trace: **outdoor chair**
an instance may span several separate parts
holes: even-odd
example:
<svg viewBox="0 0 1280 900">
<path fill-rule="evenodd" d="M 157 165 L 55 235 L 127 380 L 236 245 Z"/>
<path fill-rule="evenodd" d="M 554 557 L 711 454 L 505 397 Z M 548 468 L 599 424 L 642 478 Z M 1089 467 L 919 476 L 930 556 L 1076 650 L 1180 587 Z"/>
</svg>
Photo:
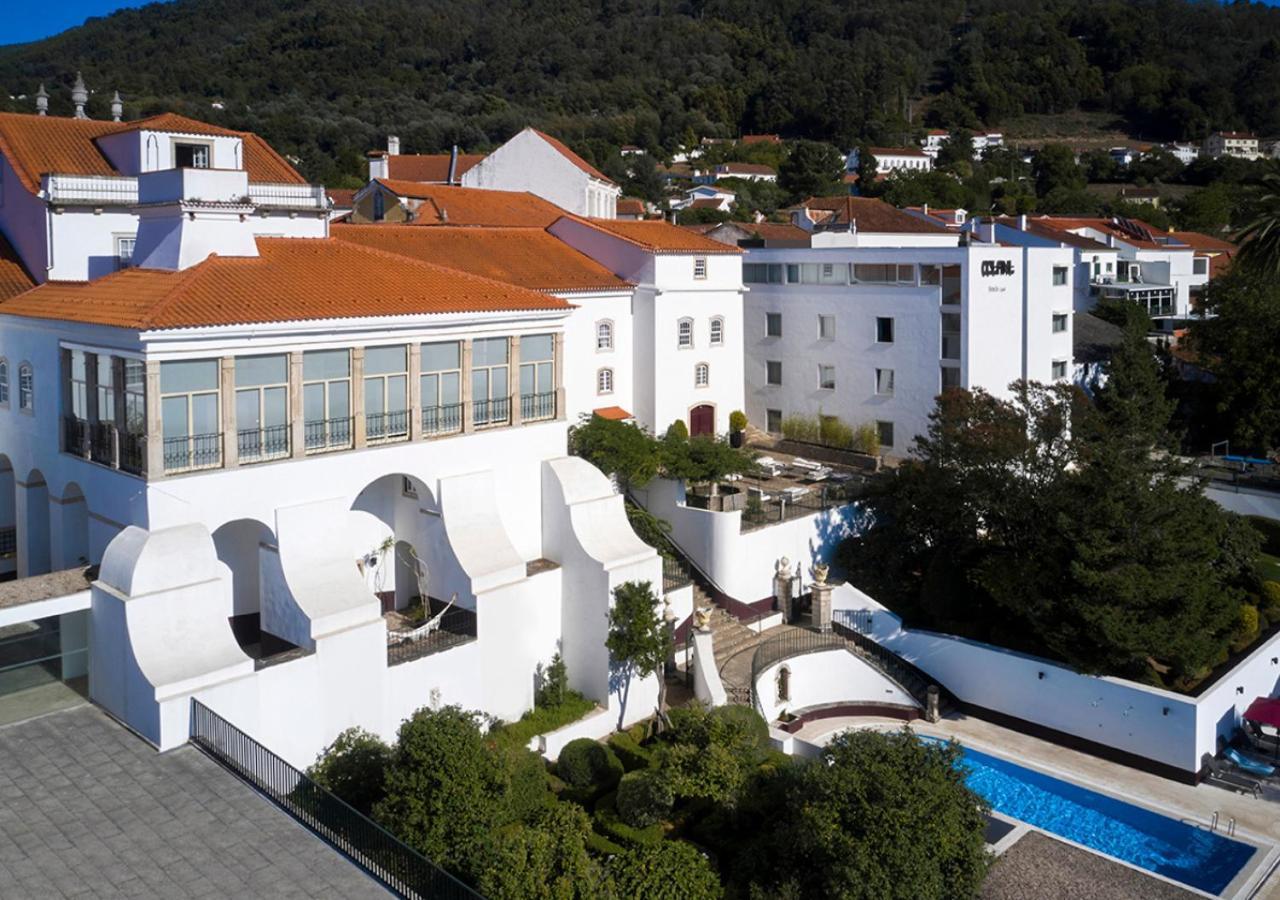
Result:
<svg viewBox="0 0 1280 900">
<path fill-rule="evenodd" d="M 1205 773 L 1203 780 L 1207 783 L 1255 797 L 1259 797 L 1261 793 L 1261 784 L 1255 779 L 1232 771 L 1211 755 L 1207 753 L 1202 757 L 1202 769 Z"/>
</svg>

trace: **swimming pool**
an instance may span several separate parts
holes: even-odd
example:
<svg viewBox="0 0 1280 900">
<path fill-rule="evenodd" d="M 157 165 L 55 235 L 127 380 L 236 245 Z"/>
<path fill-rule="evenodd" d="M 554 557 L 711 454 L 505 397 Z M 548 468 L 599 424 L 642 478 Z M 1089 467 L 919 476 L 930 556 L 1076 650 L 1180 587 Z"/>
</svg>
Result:
<svg viewBox="0 0 1280 900">
<path fill-rule="evenodd" d="M 1219 895 L 1250 859 L 1255 847 L 972 749 L 964 746 L 961 765 L 966 771 L 966 784 L 996 811 L 1082 845 L 1207 892 Z"/>
</svg>

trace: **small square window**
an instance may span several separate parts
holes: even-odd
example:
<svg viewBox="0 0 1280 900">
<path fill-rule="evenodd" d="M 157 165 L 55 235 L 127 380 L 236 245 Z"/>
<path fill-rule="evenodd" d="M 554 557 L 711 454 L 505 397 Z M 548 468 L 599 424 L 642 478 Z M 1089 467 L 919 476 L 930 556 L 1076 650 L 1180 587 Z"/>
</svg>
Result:
<svg viewBox="0 0 1280 900">
<path fill-rule="evenodd" d="M 835 332 L 836 324 L 834 315 L 818 315 L 818 325 L 819 339 L 826 340 L 833 340 L 835 337 Z"/>
<path fill-rule="evenodd" d="M 1055 286 L 1063 286 L 1067 284 L 1068 272 L 1067 267 L 1055 266 L 1052 272 L 1052 284 Z"/>
<path fill-rule="evenodd" d="M 878 433 L 879 443 L 882 447 L 894 447 L 894 423 L 890 421 L 877 421 L 876 425 Z"/>
<path fill-rule="evenodd" d="M 416 488 L 412 479 L 407 476 L 402 476 L 402 492 L 405 497 L 417 498 L 418 494 Z"/>
<path fill-rule="evenodd" d="M 836 386 L 835 375 L 835 366 L 831 365 L 819 365 L 819 388 L 825 390 L 834 390 Z"/>
<path fill-rule="evenodd" d="M 174 143 L 174 168 L 210 168 L 210 147 L 206 144 Z"/>
<path fill-rule="evenodd" d="M 707 260 L 704 258 L 695 258 L 694 263 L 694 279 L 706 279 L 707 275 Z"/>
<path fill-rule="evenodd" d="M 891 317 L 876 317 L 876 341 L 879 343 L 894 343 L 894 319 Z"/>
<path fill-rule="evenodd" d="M 1067 362 L 1064 360 L 1056 360 L 1052 362 L 1051 375 L 1054 380 L 1060 380 L 1067 378 Z"/>
<path fill-rule="evenodd" d="M 958 367 L 944 366 L 941 369 L 941 390 L 946 390 L 960 387 L 960 370 Z"/>
<path fill-rule="evenodd" d="M 770 385 L 782 385 L 782 361 L 766 361 L 766 383 Z"/>
<path fill-rule="evenodd" d="M 766 314 L 766 337 L 782 337 L 782 318 L 781 313 L 775 313 L 771 312 Z"/>
<path fill-rule="evenodd" d="M 766 428 L 767 432 L 776 434 L 781 432 L 782 428 L 782 411 L 777 409 L 766 409 Z"/>
<path fill-rule="evenodd" d="M 879 368 L 875 370 L 876 380 L 876 395 L 891 396 L 894 394 L 894 370 L 890 369 L 881 369 Z"/>
<path fill-rule="evenodd" d="M 1068 316 L 1064 313 L 1057 313 L 1052 315 L 1052 333 L 1063 333 L 1067 331 L 1068 327 Z"/>
</svg>

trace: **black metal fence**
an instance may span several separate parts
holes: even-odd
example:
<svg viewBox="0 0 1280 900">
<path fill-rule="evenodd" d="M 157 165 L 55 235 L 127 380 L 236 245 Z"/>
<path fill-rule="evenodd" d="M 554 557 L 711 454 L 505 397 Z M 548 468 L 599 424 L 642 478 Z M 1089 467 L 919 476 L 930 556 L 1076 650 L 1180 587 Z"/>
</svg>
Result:
<svg viewBox="0 0 1280 900">
<path fill-rule="evenodd" d="M 462 428 L 462 403 L 455 403 L 438 406 L 425 407 L 421 410 L 423 434 L 427 436 L 460 432 Z"/>
<path fill-rule="evenodd" d="M 135 474 L 145 474 L 147 461 L 146 452 L 146 436 L 126 431 L 119 431 L 118 436 L 118 465 L 121 470 Z"/>
<path fill-rule="evenodd" d="M 0 527 L 0 558 L 7 558 L 16 555 L 16 526 Z"/>
<path fill-rule="evenodd" d="M 168 472 L 219 467 L 222 461 L 222 432 L 164 438 L 163 450 L 164 468 Z"/>
<path fill-rule="evenodd" d="M 793 491 L 789 496 L 785 491 L 770 490 L 747 483 L 748 493 L 741 522 L 741 530 L 745 532 L 829 510 L 848 504 L 861 496 L 865 488 L 862 479 L 845 483 L 817 484 L 808 487 L 806 492 Z"/>
<path fill-rule="evenodd" d="M 117 430 L 114 424 L 106 422 L 94 422 L 89 427 L 90 457 L 92 461 L 105 465 L 112 466 L 117 464 L 118 453 L 117 436 Z"/>
<path fill-rule="evenodd" d="M 290 433 L 291 427 L 288 423 L 260 428 L 241 430 L 237 432 L 237 448 L 239 462 L 251 462 L 282 458 L 290 455 L 291 449 Z"/>
<path fill-rule="evenodd" d="M 510 397 L 495 397 L 490 399 L 479 399 L 472 401 L 473 417 L 473 424 L 478 427 L 505 424 L 510 421 Z"/>
<path fill-rule="evenodd" d="M 381 413 L 367 413 L 365 419 L 365 431 L 367 443 L 387 442 L 407 439 L 409 432 L 409 418 L 410 414 L 408 410 L 397 410 Z"/>
<path fill-rule="evenodd" d="M 665 594 L 689 585 L 693 582 L 691 568 L 681 560 L 673 556 L 668 556 L 664 552 L 662 556 L 663 568 L 663 593 Z"/>
<path fill-rule="evenodd" d="M 520 398 L 522 420 L 531 421 L 555 418 L 556 412 L 556 394 L 552 392 L 534 394 L 523 394 Z"/>
<path fill-rule="evenodd" d="M 89 444 L 88 423 L 77 416 L 64 416 L 64 448 L 67 453 L 80 456 L 87 456 L 89 451 Z"/>
<path fill-rule="evenodd" d="M 484 898 L 326 789 L 198 701 L 192 700 L 191 742 L 262 793 L 400 897 L 459 899 Z"/>
<path fill-rule="evenodd" d="M 456 606 L 445 610 L 437 628 L 415 640 L 405 639 L 392 641 L 390 634 L 387 649 L 388 666 L 393 666 L 447 650 L 475 640 L 477 635 L 477 621 L 475 612 Z"/>
</svg>

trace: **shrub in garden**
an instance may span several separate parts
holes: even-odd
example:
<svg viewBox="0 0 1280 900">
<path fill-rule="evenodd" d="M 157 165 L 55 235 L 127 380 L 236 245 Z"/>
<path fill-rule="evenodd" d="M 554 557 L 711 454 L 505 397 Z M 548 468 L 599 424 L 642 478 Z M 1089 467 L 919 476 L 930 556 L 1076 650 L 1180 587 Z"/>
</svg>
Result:
<svg viewBox="0 0 1280 900">
<path fill-rule="evenodd" d="M 1262 606 L 1268 617 L 1274 620 L 1280 616 L 1280 582 L 1269 580 L 1262 583 Z"/>
<path fill-rule="evenodd" d="M 568 690 L 567 667 L 558 651 L 554 655 L 542 674 L 542 681 L 536 693 L 535 706 L 549 708 L 558 706 L 564 702 Z"/>
<path fill-rule="evenodd" d="M 627 772 L 649 768 L 653 763 L 654 755 L 651 750 L 645 747 L 631 734 L 627 732 L 620 732 L 611 736 L 608 741 L 609 746 L 615 753 Z"/>
<path fill-rule="evenodd" d="M 729 426 L 731 431 L 735 433 L 745 431 L 748 424 L 748 418 L 741 410 L 734 410 L 729 417 Z"/>
<path fill-rule="evenodd" d="M 569 742 L 561 751 L 556 766 L 558 776 L 570 787 L 582 790 L 594 787 L 603 787 L 615 785 L 623 773 L 623 766 L 614 753 L 608 747 L 588 738 L 580 738 Z"/>
<path fill-rule="evenodd" d="M 854 428 L 851 444 L 852 448 L 860 452 L 873 456 L 878 455 L 880 451 L 879 430 L 874 422 L 866 422 Z"/>
<path fill-rule="evenodd" d="M 682 841 L 662 841 L 652 845 L 632 847 L 613 857 L 608 864 L 608 873 L 616 896 L 649 900 L 717 900 L 723 896 L 723 890 L 716 872 L 706 857 L 690 844 Z"/>
<path fill-rule="evenodd" d="M 819 419 L 820 429 L 819 439 L 821 444 L 830 447 L 844 449 L 851 447 L 854 437 L 854 430 L 836 416 L 821 415 Z"/>
<path fill-rule="evenodd" d="M 662 820 L 670 814 L 674 803 L 674 796 L 669 782 L 660 771 L 645 769 L 628 773 L 622 777 L 617 790 L 616 803 L 617 812 L 623 822 L 635 828 L 645 828 Z"/>
<path fill-rule="evenodd" d="M 367 816 L 385 794 L 384 782 L 386 769 L 392 756 L 392 749 L 376 736 L 360 728 L 351 728 L 344 731 L 318 755 L 316 762 L 307 770 L 307 774 L 317 783 L 339 797 Z"/>
</svg>

